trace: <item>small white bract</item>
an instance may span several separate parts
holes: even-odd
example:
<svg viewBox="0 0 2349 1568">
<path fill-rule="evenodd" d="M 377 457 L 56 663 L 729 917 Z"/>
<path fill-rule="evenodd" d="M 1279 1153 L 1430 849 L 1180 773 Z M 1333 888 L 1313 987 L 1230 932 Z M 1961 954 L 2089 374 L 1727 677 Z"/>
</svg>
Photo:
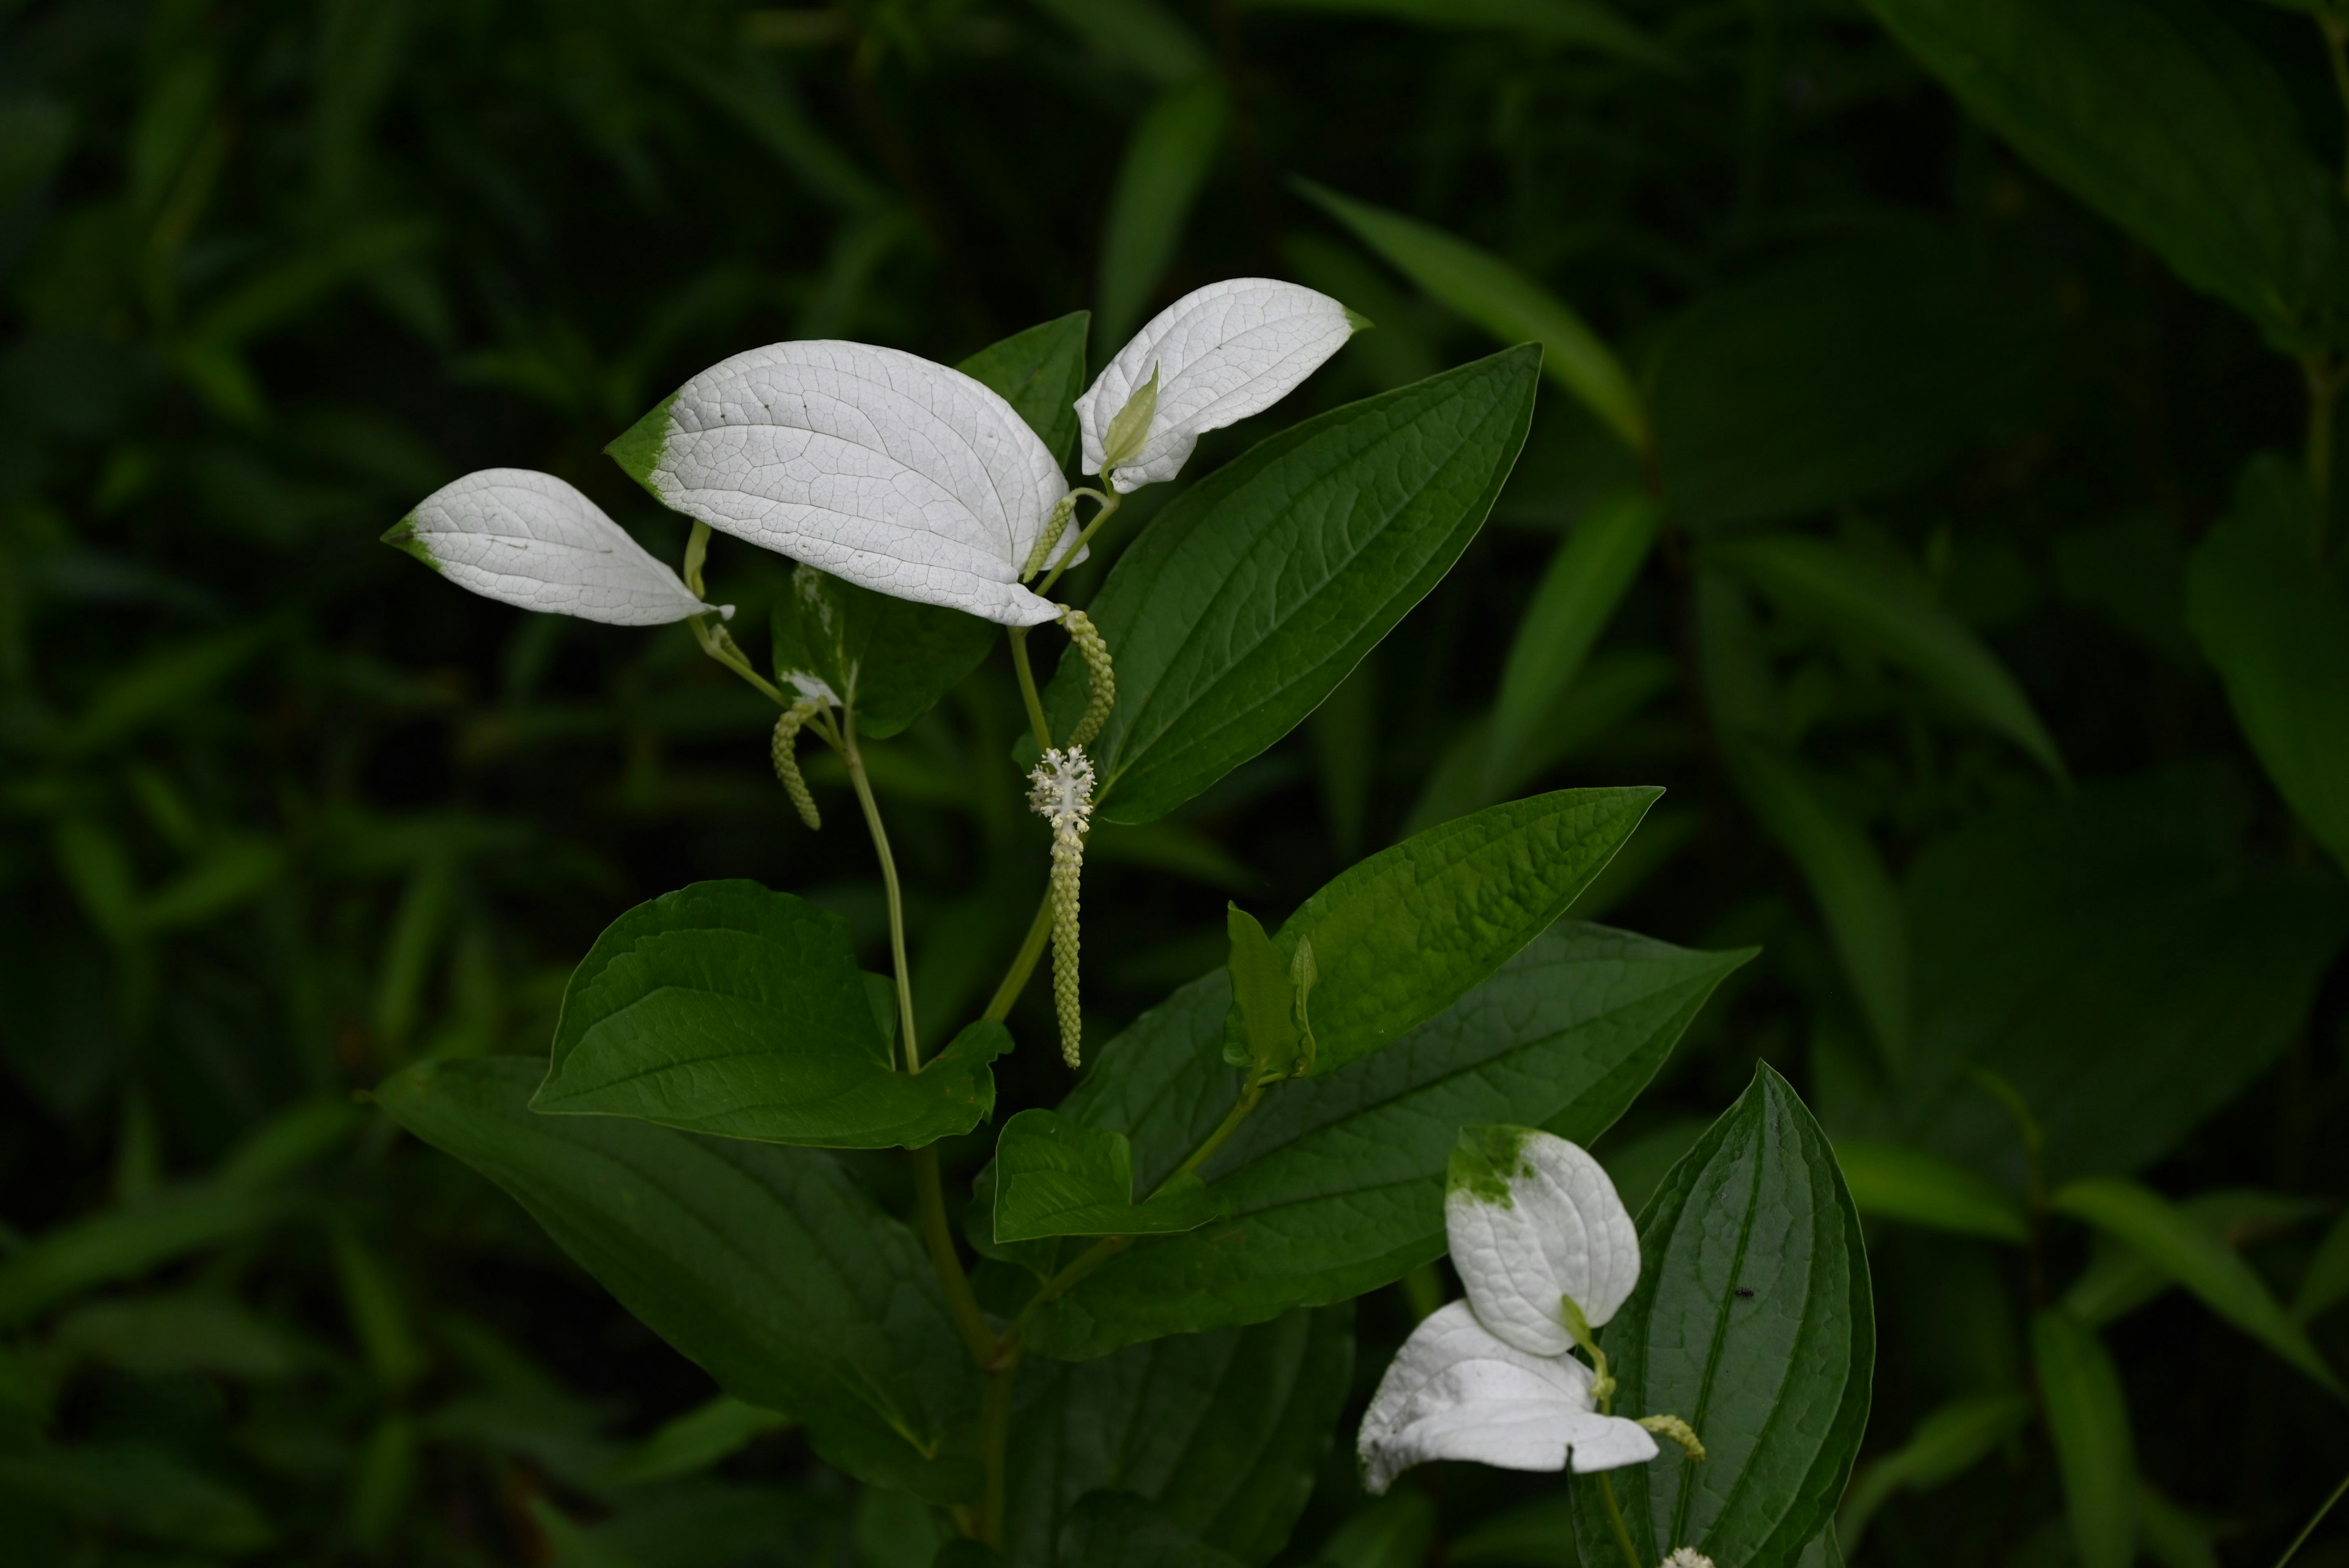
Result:
<svg viewBox="0 0 2349 1568">
<path fill-rule="evenodd" d="M 1713 1560 L 1690 1547 L 1682 1546 L 1676 1549 L 1661 1562 L 1660 1568 L 1715 1568 Z"/>
<path fill-rule="evenodd" d="M 1438 1310 L 1419 1326 L 1392 1363 L 1360 1429 L 1359 1450 L 1366 1490 L 1381 1494 L 1402 1470 L 1433 1460 L 1469 1460 L 1512 1470 L 1594 1471 L 1646 1462 L 1660 1451 L 1652 1435 L 1633 1420 L 1599 1413 L 1595 1373 L 1568 1353 L 1575 1343 L 1563 1305 L 1571 1301 L 1592 1329 L 1610 1319 L 1637 1282 L 1640 1265 L 1636 1230 L 1606 1173 L 1585 1150 L 1567 1140 L 1530 1128 L 1465 1129 L 1448 1173 L 1446 1215 L 1452 1258 L 1468 1295 Z"/>
<path fill-rule="evenodd" d="M 1054 990 L 1065 1062 L 1073 1069 L 1081 1063 L 1081 1019 L 1078 974 L 1081 939 L 1080 891 L 1084 837 L 1090 827 L 1095 772 L 1081 746 L 1048 749 L 1030 776 L 1030 807 L 1053 828 L 1051 892 L 1053 915 Z"/>
</svg>

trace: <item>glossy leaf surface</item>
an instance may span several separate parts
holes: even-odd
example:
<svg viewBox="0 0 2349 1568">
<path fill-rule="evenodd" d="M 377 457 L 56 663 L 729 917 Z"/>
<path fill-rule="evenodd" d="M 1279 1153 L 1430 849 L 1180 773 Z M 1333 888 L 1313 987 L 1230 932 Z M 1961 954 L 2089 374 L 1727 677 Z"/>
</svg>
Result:
<svg viewBox="0 0 2349 1568">
<path fill-rule="evenodd" d="M 1050 1110 L 1030 1109 L 1009 1119 L 999 1138 L 995 1165 L 994 1237 L 999 1244 L 1054 1237 L 1174 1233 L 1193 1229 L 1218 1216 L 1223 1207 L 1195 1175 L 1176 1174 L 1146 1200 L 1133 1190 L 1131 1144 L 1123 1133 L 1087 1126 Z"/>
</svg>

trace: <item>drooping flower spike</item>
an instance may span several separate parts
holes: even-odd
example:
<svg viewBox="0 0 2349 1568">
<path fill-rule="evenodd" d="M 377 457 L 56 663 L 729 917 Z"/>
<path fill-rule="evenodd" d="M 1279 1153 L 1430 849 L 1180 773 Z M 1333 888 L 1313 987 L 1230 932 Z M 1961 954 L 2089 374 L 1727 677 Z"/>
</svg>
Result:
<svg viewBox="0 0 2349 1568">
<path fill-rule="evenodd" d="M 1660 1450 L 1643 1423 L 1599 1412 L 1599 1374 L 1569 1353 L 1577 1342 L 1569 1309 L 1592 1330 L 1610 1319 L 1637 1283 L 1640 1263 L 1636 1228 L 1602 1168 L 1578 1145 L 1535 1129 L 1464 1129 L 1447 1179 L 1446 1220 L 1452 1256 L 1468 1295 L 1432 1314 L 1411 1336 L 1388 1369 L 1360 1429 L 1359 1449 L 1366 1490 L 1381 1494 L 1402 1470 L 1433 1460 L 1471 1460 L 1510 1470 L 1590 1472 L 1645 1462 Z"/>
<path fill-rule="evenodd" d="M 712 612 L 730 617 L 733 609 L 704 603 L 671 569 L 650 555 L 585 494 L 555 476 L 517 469 L 492 469 L 466 475 L 429 495 L 382 537 L 464 588 L 511 605 L 622 625 L 652 626 Z"/>
<path fill-rule="evenodd" d="M 1262 411 L 1287 396 L 1368 323 L 1335 300 L 1295 284 L 1244 277 L 1207 285 L 1183 297 L 1151 320 L 1115 356 L 1078 402 L 1083 473 L 1106 473 L 1110 489 L 1122 493 L 1173 478 L 1182 469 L 1200 436 Z M 1114 428 L 1138 393 L 1154 399 L 1140 429 Z"/>
</svg>

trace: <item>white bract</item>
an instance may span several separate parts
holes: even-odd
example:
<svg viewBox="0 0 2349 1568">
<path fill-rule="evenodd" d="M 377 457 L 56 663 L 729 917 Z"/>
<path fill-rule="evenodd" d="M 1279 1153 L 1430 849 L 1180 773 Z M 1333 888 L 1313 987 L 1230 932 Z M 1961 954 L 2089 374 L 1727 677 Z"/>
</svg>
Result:
<svg viewBox="0 0 2349 1568">
<path fill-rule="evenodd" d="M 772 345 L 737 355 L 698 375 L 613 447 L 613 455 L 664 503 L 719 531 L 793 557 L 860 586 L 912 601 L 950 606 L 1012 626 L 1052 621 L 1061 611 L 1020 584 L 1036 544 L 1068 485 L 1049 449 L 1005 399 L 969 376 L 901 351 L 850 342 L 818 340 Z"/>
<path fill-rule="evenodd" d="M 1084 473 L 1103 473 L 1111 489 L 1123 493 L 1174 477 L 1186 461 L 1199 436 L 1260 412 L 1290 393 L 1366 323 L 1334 299 L 1296 284 L 1257 277 L 1219 282 L 1189 294 L 1153 318 L 1112 359 L 1077 403 Z M 1123 442 L 1112 442 L 1112 424 L 1134 396 L 1154 385 L 1156 402 L 1145 427 Z"/>
<path fill-rule="evenodd" d="M 512 468 L 474 471 L 434 492 L 382 537 L 472 592 L 517 606 L 623 625 L 657 625 L 712 611 L 670 569 L 649 554 L 585 495 L 554 475 Z"/>
<path fill-rule="evenodd" d="M 1601 1167 L 1575 1143 L 1533 1129 L 1467 1129 L 1452 1161 L 1445 1211 L 1452 1257 L 1468 1295 L 1423 1321 L 1391 1364 L 1360 1429 L 1359 1447 L 1366 1489 L 1381 1494 L 1402 1470 L 1433 1460 L 1470 1460 L 1512 1470 L 1590 1472 L 1645 1462 L 1659 1452 L 1653 1437 L 1635 1420 L 1598 1413 L 1594 1371 L 1568 1353 L 1575 1343 L 1565 1303 L 1571 1301 L 1592 1330 L 1609 1319 L 1636 1284 L 1640 1264 L 1636 1228 Z"/>
</svg>

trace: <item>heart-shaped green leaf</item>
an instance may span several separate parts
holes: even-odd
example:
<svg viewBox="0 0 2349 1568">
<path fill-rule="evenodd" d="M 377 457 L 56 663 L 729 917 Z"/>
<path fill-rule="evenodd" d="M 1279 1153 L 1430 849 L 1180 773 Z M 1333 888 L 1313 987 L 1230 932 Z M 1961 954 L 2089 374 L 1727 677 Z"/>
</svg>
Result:
<svg viewBox="0 0 2349 1568">
<path fill-rule="evenodd" d="M 1000 1244 L 1071 1235 L 1097 1236 L 1175 1233 L 1195 1228 L 1225 1212 L 1225 1206 L 1193 1173 L 1175 1174 L 1143 1202 L 1133 1199 L 1131 1143 L 1123 1133 L 1089 1126 L 1050 1110 L 1030 1109 L 1009 1119 L 999 1136 L 995 1164 L 994 1235 Z"/>
</svg>

